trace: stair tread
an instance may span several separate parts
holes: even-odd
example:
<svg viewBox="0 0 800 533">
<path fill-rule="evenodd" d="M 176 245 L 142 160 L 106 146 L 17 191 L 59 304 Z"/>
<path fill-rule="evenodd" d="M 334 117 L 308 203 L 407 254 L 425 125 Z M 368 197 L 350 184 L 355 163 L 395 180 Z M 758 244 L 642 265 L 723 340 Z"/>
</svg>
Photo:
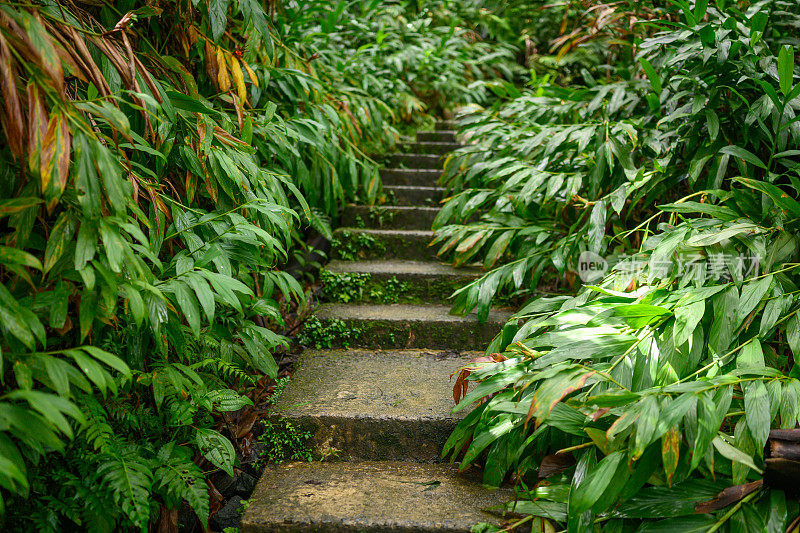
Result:
<svg viewBox="0 0 800 533">
<path fill-rule="evenodd" d="M 430 228 L 441 208 L 436 207 L 414 205 L 400 206 L 390 205 L 370 206 L 347 204 L 341 212 L 341 223 L 346 226 L 353 226 L 353 225 L 379 229 L 425 229 Z"/>
<path fill-rule="evenodd" d="M 351 304 L 325 303 L 318 307 L 314 315 L 321 319 L 329 319 L 336 318 L 344 320 L 377 320 L 391 322 L 401 322 L 462 323 L 479 323 L 477 315 L 456 316 L 449 313 L 450 307 L 445 305 L 431 304 L 418 305 L 410 304 Z M 487 320 L 487 324 L 505 324 L 512 315 L 509 311 L 501 309 L 491 309 Z"/>
<path fill-rule="evenodd" d="M 424 206 L 420 205 L 404 206 L 384 205 L 370 206 L 366 206 L 354 204 L 347 204 L 346 208 L 355 208 L 369 210 L 392 210 L 405 213 L 412 213 L 416 211 L 422 211 L 431 213 L 440 211 L 440 207 Z"/>
<path fill-rule="evenodd" d="M 467 277 L 480 275 L 481 269 L 474 267 L 469 267 L 456 269 L 449 265 L 432 261 L 423 261 L 389 259 L 383 260 L 348 261 L 334 260 L 329 263 L 326 268 L 331 271 L 336 272 L 359 273 L 379 274 L 409 276 L 434 276 Z"/>
<path fill-rule="evenodd" d="M 408 531 L 437 532 L 469 532 L 472 526 L 480 522 L 498 523 L 500 518 L 484 510 L 506 502 L 513 496 L 510 490 L 487 491 L 470 475 L 457 475 L 457 466 L 446 464 L 422 464 L 388 461 L 384 462 L 363 462 L 295 463 L 268 466 L 257 486 L 242 520 L 242 533 L 263 533 L 271 531 L 315 531 L 348 532 L 357 531 L 392 532 Z"/>
<path fill-rule="evenodd" d="M 276 403 L 272 416 L 289 418 L 311 434 L 311 443 L 319 456 L 332 456 L 339 460 L 403 460 L 419 462 L 439 462 L 441 450 L 456 424 L 467 412 L 450 413 L 454 405 L 449 377 L 481 352 L 458 352 L 426 349 L 408 350 L 375 350 L 341 349 L 337 350 L 307 350 L 299 357 L 289 385 Z"/>
<path fill-rule="evenodd" d="M 421 190 L 435 192 L 444 192 L 447 190 L 443 187 L 433 186 L 411 185 L 384 185 L 383 188 L 385 189 L 414 191 L 412 190 Z"/>
<path fill-rule="evenodd" d="M 481 352 L 473 352 L 463 355 L 437 350 L 306 350 L 298 360 L 298 370 L 292 375 L 290 383 L 276 404 L 274 413 L 289 416 L 323 416 L 344 418 L 393 419 L 454 419 L 450 412 L 454 405 L 449 383 L 451 374 Z"/>
<path fill-rule="evenodd" d="M 403 235 L 411 237 L 433 237 L 433 230 L 416 230 L 394 229 L 378 229 L 368 228 L 346 227 L 340 227 L 335 230 L 334 234 L 341 232 L 347 232 L 354 233 L 358 232 L 371 234 L 379 236 L 382 235 Z"/>
<path fill-rule="evenodd" d="M 380 169 L 380 173 L 386 173 L 401 172 L 414 173 L 426 175 L 437 176 L 437 177 L 442 174 L 442 170 L 438 169 L 416 168 L 402 168 L 386 167 Z"/>
</svg>

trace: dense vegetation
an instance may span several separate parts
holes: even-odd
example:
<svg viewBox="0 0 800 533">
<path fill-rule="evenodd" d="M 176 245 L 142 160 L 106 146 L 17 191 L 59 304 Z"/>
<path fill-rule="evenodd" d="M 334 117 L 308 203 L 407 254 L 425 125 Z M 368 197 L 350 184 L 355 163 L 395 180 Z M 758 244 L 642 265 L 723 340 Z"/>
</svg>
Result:
<svg viewBox="0 0 800 533">
<path fill-rule="evenodd" d="M 381 192 L 376 164 L 367 156 L 396 141 L 397 131 L 444 109 L 448 102 L 484 102 L 490 91 L 467 87 L 483 77 L 509 76 L 510 47 L 487 48 L 476 31 L 481 13 L 464 5 L 476 24 L 465 28 L 446 2 L 414 3 L 377 1 L 272 3 L 258 0 L 67 2 L 44 0 L 0 4 L 0 391 L 0 514 L 5 530 L 177 530 L 179 507 L 186 501 L 204 526 L 220 499 L 207 477 L 219 469 L 229 473 L 252 455 L 254 408 L 236 420 L 230 413 L 260 402 L 279 368 L 273 355 L 285 349 L 284 316 L 305 298 L 303 286 L 285 271 L 286 265 L 304 260 L 309 230 L 329 235 L 329 223 L 345 200 L 373 201 Z"/>
<path fill-rule="evenodd" d="M 518 500 L 509 507 L 549 531 L 558 523 L 569 531 L 784 531 L 798 514 L 798 505 L 780 481 L 782 462 L 764 457 L 771 428 L 797 428 L 800 414 L 800 321 L 798 236 L 800 176 L 800 86 L 795 58 L 800 6 L 788 0 L 673 2 L 568 2 L 558 9 L 559 34 L 550 38 L 550 55 L 534 52 L 530 59 L 534 75 L 526 89 L 495 83 L 500 101 L 462 116 L 461 132 L 472 141 L 449 160 L 443 181 L 454 190 L 436 223 L 442 253 L 458 264 L 481 259 L 488 273 L 456 294 L 455 311 L 485 313 L 499 294 L 533 297 L 495 340 L 483 359 L 463 371 L 453 392 L 460 409 L 477 405 L 452 434 L 445 451 L 467 464 L 477 460 L 484 464 L 484 481 L 495 486 L 511 475 L 519 487 Z M 609 272 L 586 270 L 589 260 L 599 261 L 608 259 Z"/>
<path fill-rule="evenodd" d="M 800 229 L 800 66 L 795 60 L 800 9 L 794 0 L 567 1 L 555 4 L 516 0 L 349 1 L 265 2 L 261 0 L 66 2 L 41 0 L 0 4 L 0 518 L 6 530 L 177 530 L 179 508 L 189 506 L 204 527 L 221 501 L 210 477 L 255 462 L 253 425 L 273 389 L 297 314 L 306 308 L 306 288 L 287 271 L 306 260 L 311 232 L 328 236 L 344 201 L 383 202 L 375 154 L 394 143 L 400 133 L 464 105 L 458 124 L 467 144 L 448 159 L 441 182 L 452 190 L 435 224 L 442 257 L 458 265 L 481 261 L 487 273 L 454 295 L 454 312 L 486 315 L 492 303 L 527 301 L 481 359 L 463 370 L 454 386 L 457 410 L 476 406 L 451 436 L 444 453 L 467 464 L 480 462 L 489 486 L 511 479 L 519 490 L 509 509 L 542 530 L 784 531 L 800 511 L 765 452 L 772 428 L 794 429 L 800 422 L 800 283 L 797 233 Z M 322 273 L 323 297 L 340 301 L 367 293 L 374 301 L 397 301 L 398 287 L 373 288 L 366 280 Z M 356 337 L 343 323 L 330 332 L 311 320 L 304 334 L 309 345 L 330 346 L 330 336 Z M 266 458 L 303 455 L 296 442 L 271 436 L 269 426 L 260 441 L 278 443 Z"/>
</svg>

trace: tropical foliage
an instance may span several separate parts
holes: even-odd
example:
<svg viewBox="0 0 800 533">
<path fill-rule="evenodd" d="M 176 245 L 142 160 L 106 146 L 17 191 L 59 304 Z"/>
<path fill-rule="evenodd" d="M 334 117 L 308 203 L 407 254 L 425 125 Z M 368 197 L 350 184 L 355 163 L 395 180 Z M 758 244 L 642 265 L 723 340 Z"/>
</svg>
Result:
<svg viewBox="0 0 800 533">
<path fill-rule="evenodd" d="M 729 531 L 784 530 L 798 513 L 796 502 L 784 494 L 771 452 L 771 429 L 798 427 L 799 376 L 795 361 L 800 353 L 798 283 L 798 188 L 800 87 L 794 53 L 800 11 L 794 1 L 694 2 L 642 5 L 638 18 L 654 22 L 616 33 L 617 61 L 557 83 L 539 75 L 526 91 L 505 85 L 503 101 L 462 118 L 461 132 L 473 142 L 450 159 L 443 179 L 454 191 L 437 221 L 442 250 L 458 264 L 482 259 L 488 273 L 456 294 L 455 310 L 486 313 L 496 295 L 504 290 L 519 295 L 554 292 L 532 298 L 494 341 L 486 357 L 463 370 L 453 391 L 460 410 L 478 403 L 451 436 L 445 453 L 485 464 L 484 481 L 496 485 L 512 474 L 521 491 L 510 509 L 563 526 L 568 530 Z M 631 6 L 583 2 L 612 19 Z M 557 42 L 582 47 L 591 31 L 577 29 Z M 601 253 L 612 268 L 604 277 L 581 267 L 602 262 Z"/>
<path fill-rule="evenodd" d="M 213 507 L 206 475 L 220 469 L 232 475 L 253 435 L 233 430 L 227 414 L 252 403 L 254 384 L 263 376 L 275 378 L 279 369 L 272 354 L 285 345 L 282 311 L 305 297 L 302 285 L 280 268 L 304 253 L 306 233 L 312 228 L 325 236 L 342 203 L 358 198 L 368 203 L 381 193 L 376 165 L 366 154 L 394 141 L 405 121 L 424 119 L 426 110 L 441 111 L 446 100 L 467 98 L 466 85 L 490 73 L 511 54 L 501 49 L 493 62 L 476 33 L 453 25 L 437 13 L 409 11 L 403 2 L 305 2 L 277 5 L 256 0 L 71 2 L 41 1 L 0 4 L 0 264 L 0 513 L 7 529 L 47 531 L 145 529 L 157 520 L 161 531 L 177 527 L 177 509 L 186 501 L 205 526 Z M 483 102 L 487 91 L 470 92 L 469 101 Z"/>
</svg>

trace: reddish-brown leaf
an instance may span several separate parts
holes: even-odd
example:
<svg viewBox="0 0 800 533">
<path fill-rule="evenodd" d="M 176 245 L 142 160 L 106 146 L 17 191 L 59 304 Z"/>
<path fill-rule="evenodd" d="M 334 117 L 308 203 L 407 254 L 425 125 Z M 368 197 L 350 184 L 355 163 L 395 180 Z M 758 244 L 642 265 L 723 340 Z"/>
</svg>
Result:
<svg viewBox="0 0 800 533">
<path fill-rule="evenodd" d="M 574 465 L 576 461 L 571 453 L 556 454 L 548 455 L 543 458 L 539 467 L 538 474 L 538 479 L 542 480 L 559 473 L 569 468 Z"/>
<path fill-rule="evenodd" d="M 668 486 L 671 486 L 671 480 L 677 468 L 679 459 L 681 434 L 677 427 L 671 427 L 662 438 L 662 460 L 667 480 Z"/>
<path fill-rule="evenodd" d="M 463 367 L 458 371 L 451 374 L 451 379 L 454 375 L 459 374 L 453 389 L 453 395 L 455 403 L 459 403 L 461 399 L 467 393 L 468 385 L 467 379 L 471 373 L 479 368 L 482 364 L 487 363 L 500 362 L 504 361 L 508 358 L 499 353 L 493 353 L 488 356 L 484 356 L 472 359 L 469 364 Z"/>
<path fill-rule="evenodd" d="M 25 137 L 24 126 L 25 122 L 23 118 L 20 100 L 15 81 L 16 77 L 16 65 L 8 45 L 2 34 L 0 34 L 0 92 L 2 96 L 3 103 L 2 126 L 6 133 L 6 139 L 13 154 L 20 159 L 24 156 L 24 141 Z"/>
<path fill-rule="evenodd" d="M 53 210 L 66 186 L 69 173 L 69 165 L 71 154 L 71 136 L 65 115 L 58 113 L 53 113 L 50 117 L 46 132 L 42 140 L 39 158 L 41 187 L 48 209 Z"/>
<path fill-rule="evenodd" d="M 724 508 L 742 499 L 746 496 L 759 488 L 763 485 L 763 480 L 758 480 L 752 482 L 727 488 L 725 489 L 714 498 L 708 501 L 695 503 L 695 513 L 702 514 L 713 512 Z"/>
</svg>

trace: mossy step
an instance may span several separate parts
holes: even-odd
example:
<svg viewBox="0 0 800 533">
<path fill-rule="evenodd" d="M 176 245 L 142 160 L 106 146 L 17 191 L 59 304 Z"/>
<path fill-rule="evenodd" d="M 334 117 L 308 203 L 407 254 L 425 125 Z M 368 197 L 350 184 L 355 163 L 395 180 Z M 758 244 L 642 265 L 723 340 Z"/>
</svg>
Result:
<svg viewBox="0 0 800 533">
<path fill-rule="evenodd" d="M 400 185 L 388 185 L 384 182 L 383 189 L 389 201 L 395 205 L 410 205 L 414 206 L 421 205 L 438 205 L 444 197 L 447 189 L 440 187 L 410 186 Z"/>
<path fill-rule="evenodd" d="M 457 354 L 432 350 L 408 350 L 386 351 L 362 350 L 328 350 L 324 351 L 307 351 L 298 358 L 293 375 L 271 413 L 273 417 L 290 419 L 302 431 L 310 431 L 316 454 L 332 460 L 407 460 L 419 462 L 439 462 L 442 448 L 457 422 L 465 413 L 450 415 L 453 406 L 451 374 L 482 353 Z"/>
<path fill-rule="evenodd" d="M 345 261 L 333 260 L 325 267 L 328 271 L 339 274 L 364 274 L 370 277 L 364 292 L 367 297 L 375 290 L 385 286 L 388 280 L 394 279 L 406 285 L 402 293 L 397 295 L 397 302 L 418 301 L 445 302 L 453 292 L 480 276 L 481 272 L 479 268 L 465 268 L 455 269 L 448 265 L 431 261 L 385 260 L 357 261 Z"/>
<path fill-rule="evenodd" d="M 409 152 L 419 154 L 437 154 L 442 155 L 447 154 L 461 147 L 461 144 L 454 142 L 414 142 L 403 145 L 402 148 L 406 149 Z"/>
<path fill-rule="evenodd" d="M 453 120 L 442 120 L 435 123 L 434 130 L 457 130 L 458 126 L 457 122 Z"/>
<path fill-rule="evenodd" d="M 336 229 L 333 235 L 335 240 L 332 251 L 332 257 L 347 259 L 366 259 L 389 258 L 417 260 L 435 259 L 437 247 L 429 247 L 433 237 L 433 231 L 427 230 L 371 229 L 345 227 Z"/>
<path fill-rule="evenodd" d="M 389 185 L 396 186 L 396 185 L 407 186 L 434 186 L 443 172 L 439 169 L 410 169 L 384 168 L 379 170 L 383 186 Z"/>
<path fill-rule="evenodd" d="M 429 229 L 440 209 L 433 207 L 411 206 L 370 206 L 348 205 L 342 210 L 341 225 L 360 227 L 360 223 L 369 228 L 384 229 Z"/>
<path fill-rule="evenodd" d="M 503 310 L 492 310 L 486 322 L 481 324 L 475 315 L 461 316 L 449 315 L 449 306 L 430 304 L 419 305 L 405 304 L 343 304 L 327 303 L 321 305 L 314 314 L 323 323 L 338 320 L 344 321 L 353 335 L 347 342 L 354 346 L 368 348 L 419 348 L 467 351 L 483 350 L 500 331 L 512 314 Z"/>
<path fill-rule="evenodd" d="M 399 153 L 397 154 L 390 154 L 386 156 L 387 163 L 386 166 L 393 168 L 424 169 L 443 169 L 444 159 L 439 155 L 429 154 Z"/>
<path fill-rule="evenodd" d="M 501 518 L 487 511 L 512 499 L 514 494 L 508 489 L 490 490 L 482 487 L 477 472 L 457 473 L 457 466 L 446 464 L 422 464 L 393 462 L 369 462 L 295 463 L 267 466 L 251 498 L 242 520 L 241 533 L 311 532 L 351 533 L 356 532 L 391 533 L 419 532 L 426 533 L 468 533 L 476 523 L 485 522 L 499 525 Z"/>
<path fill-rule="evenodd" d="M 417 132 L 416 137 L 417 141 L 422 142 L 446 142 L 453 143 L 457 142 L 457 132 L 452 130 L 436 130 L 434 131 L 423 131 Z"/>
</svg>

